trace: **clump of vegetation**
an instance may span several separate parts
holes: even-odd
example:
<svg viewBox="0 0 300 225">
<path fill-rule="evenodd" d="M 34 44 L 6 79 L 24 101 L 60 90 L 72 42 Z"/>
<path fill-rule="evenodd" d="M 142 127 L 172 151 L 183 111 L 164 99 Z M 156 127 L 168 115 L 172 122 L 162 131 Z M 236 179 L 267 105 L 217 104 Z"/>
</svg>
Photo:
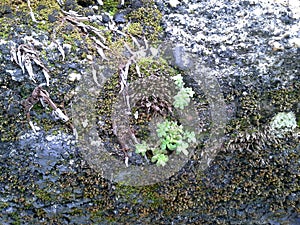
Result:
<svg viewBox="0 0 300 225">
<path fill-rule="evenodd" d="M 108 1 L 103 1 L 103 7 L 104 11 L 109 12 L 110 15 L 114 15 L 118 10 L 119 1 L 117 0 L 106 0 Z"/>
<path fill-rule="evenodd" d="M 191 89 L 193 88 L 188 88 L 184 87 L 184 83 L 181 75 L 180 74 L 176 76 L 175 76 L 172 78 L 179 89 L 179 92 L 174 96 L 174 100 L 173 104 L 175 108 L 178 108 L 182 110 L 190 103 L 190 99 L 193 97 L 194 93 L 195 92 Z"/>
<path fill-rule="evenodd" d="M 143 7 L 140 8 L 129 13 L 128 18 L 132 23 L 135 23 L 134 27 L 137 27 L 139 23 L 140 24 L 144 35 L 145 35 L 148 40 L 153 41 L 157 40 L 159 36 L 163 29 L 161 25 L 162 14 L 161 13 L 157 8 L 154 1 L 152 0 L 144 0 L 143 3 Z"/>
<path fill-rule="evenodd" d="M 147 151 L 151 156 L 151 162 L 155 163 L 159 166 L 165 166 L 169 159 L 168 155 L 174 151 L 178 154 L 182 153 L 187 156 L 188 154 L 188 148 L 192 143 L 196 143 L 196 139 L 194 131 L 186 131 L 182 125 L 178 125 L 176 121 L 166 119 L 162 122 L 157 124 L 156 133 L 159 139 L 158 143 L 155 146 L 151 147 L 144 141 L 140 144 L 136 144 L 136 153 L 144 156 L 145 158 Z M 177 94 L 174 97 L 173 106 L 182 110 L 188 105 L 194 93 L 192 89 L 184 87 L 184 83 L 181 74 L 173 77 L 175 83 L 179 90 Z"/>
<path fill-rule="evenodd" d="M 174 151 L 178 154 L 183 153 L 184 155 L 188 155 L 188 148 L 191 144 L 196 142 L 196 138 L 194 132 L 185 131 L 182 125 L 178 125 L 177 122 L 166 120 L 163 122 L 158 124 L 156 129 L 157 134 L 160 139 L 157 146 L 152 147 L 148 146 L 144 140 L 141 144 L 136 144 L 136 153 L 146 156 L 146 152 L 150 152 L 152 156 L 151 162 L 155 163 L 159 166 L 165 166 L 168 160 L 168 153 Z"/>
<path fill-rule="evenodd" d="M 141 24 L 137 22 L 133 23 L 129 24 L 129 25 L 127 29 L 127 30 L 130 34 L 138 36 L 143 34 L 143 29 Z"/>
</svg>

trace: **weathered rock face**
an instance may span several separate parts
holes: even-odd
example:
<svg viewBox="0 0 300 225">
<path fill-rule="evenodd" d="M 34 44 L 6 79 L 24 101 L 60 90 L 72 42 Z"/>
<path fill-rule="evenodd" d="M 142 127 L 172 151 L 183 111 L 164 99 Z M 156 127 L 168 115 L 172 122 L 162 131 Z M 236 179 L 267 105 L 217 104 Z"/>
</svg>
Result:
<svg viewBox="0 0 300 225">
<path fill-rule="evenodd" d="M 25 1 L 2 1 L 0 9 L 0 201 L 0 224 L 123 224 L 127 223 L 140 224 L 299 224 L 300 176 L 299 143 L 300 111 L 300 32 L 299 3 L 280 1 L 179 1 L 170 5 L 169 1 L 156 1 L 157 7 L 149 1 L 126 1 L 122 7 L 119 1 L 97 1 L 39 1 L 31 0 L 30 8 Z M 45 87 L 51 98 L 68 116 L 72 118 L 72 105 L 78 104 L 76 96 L 80 82 L 91 76 L 93 81 L 101 83 L 94 71 L 98 71 L 107 59 L 116 58 L 120 64 L 115 66 L 116 72 L 127 56 L 122 56 L 122 42 L 130 40 L 122 33 L 130 34 L 137 38 L 137 43 L 143 45 L 143 33 L 149 41 L 162 38 L 175 45 L 173 66 L 180 68 L 183 75 L 189 67 L 182 58 L 192 52 L 211 72 L 218 82 L 226 103 L 224 114 L 228 119 L 221 150 L 206 171 L 200 170 L 201 152 L 208 140 L 209 135 L 204 134 L 203 141 L 189 161 L 179 172 L 167 180 L 150 186 L 132 187 L 111 182 L 92 169 L 82 156 L 82 149 L 77 145 L 70 126 L 56 119 L 50 108 L 44 108 L 39 102 L 31 108 L 31 119 L 36 129 L 36 134 L 31 130 L 21 103 L 30 96 L 36 86 L 47 81 L 42 67 L 31 58 L 35 83 L 24 64 L 24 69 L 11 60 L 11 47 L 25 44 L 32 47 L 38 52 L 41 62 L 50 72 L 49 86 Z M 106 145 L 114 149 L 110 153 L 118 152 L 119 147 L 111 127 L 110 115 L 113 102 L 120 88 L 118 76 L 114 73 L 107 82 L 95 106 L 102 117 L 98 121 L 99 135 L 106 138 Z M 272 119 L 278 112 L 294 112 L 298 126 L 281 137 L 274 135 L 269 128 Z M 197 105 L 204 126 L 209 131 L 209 115 L 213 115 L 203 93 L 204 87 L 196 83 L 193 76 L 185 76 L 185 83 L 197 92 L 196 100 L 205 102 Z M 158 61 L 149 61 L 140 65 L 141 73 L 172 74 L 176 70 Z M 63 13 L 61 9 L 67 12 L 72 10 L 83 16 Z M 142 161 L 141 157 L 133 156 L 135 162 Z"/>
</svg>

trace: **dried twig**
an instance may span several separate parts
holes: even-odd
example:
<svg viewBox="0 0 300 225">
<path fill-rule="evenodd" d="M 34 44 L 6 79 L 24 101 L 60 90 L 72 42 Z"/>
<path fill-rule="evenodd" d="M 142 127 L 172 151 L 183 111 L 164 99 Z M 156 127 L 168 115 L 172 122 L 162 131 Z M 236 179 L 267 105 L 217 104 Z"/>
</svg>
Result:
<svg viewBox="0 0 300 225">
<path fill-rule="evenodd" d="M 36 83 L 35 79 L 35 75 L 33 71 L 32 65 L 32 61 L 34 61 L 37 65 L 41 67 L 46 80 L 47 86 L 49 86 L 49 78 L 50 80 L 49 70 L 45 67 L 43 63 L 40 59 L 38 55 L 38 52 L 30 46 L 26 44 L 22 44 L 17 47 L 19 48 L 16 48 L 16 44 L 14 42 L 11 47 L 11 51 L 10 52 L 11 56 L 11 60 L 21 67 L 23 73 L 25 73 L 25 71 L 27 71 L 31 80 L 32 80 Z"/>
<path fill-rule="evenodd" d="M 80 28 L 82 28 L 85 33 L 92 32 L 98 36 L 101 40 L 103 42 L 107 41 L 105 37 L 101 35 L 101 31 L 98 29 L 90 25 L 85 24 L 80 21 L 90 21 L 89 17 L 84 17 L 80 15 L 75 12 L 71 11 L 67 12 L 62 10 L 63 13 L 67 15 L 66 17 L 66 21 L 67 20 L 74 24 Z M 108 47 L 103 44 L 107 49 Z"/>
<path fill-rule="evenodd" d="M 33 11 L 30 5 L 30 0 L 27 0 L 27 3 L 30 10 L 30 15 L 31 17 L 34 22 L 38 22 L 35 18 Z"/>
<path fill-rule="evenodd" d="M 66 60 L 65 59 L 65 53 L 62 47 L 56 39 L 55 41 L 54 41 L 57 46 L 58 49 L 62 56 L 62 61 Z"/>
<path fill-rule="evenodd" d="M 138 51 L 133 51 L 126 42 L 124 42 L 124 46 L 126 49 L 131 55 L 131 56 L 127 61 L 124 67 L 124 65 L 119 66 L 120 84 L 121 88 L 119 92 L 120 93 L 122 92 L 127 85 L 127 80 L 129 68 L 131 64 L 135 63 L 135 68 L 137 73 L 139 77 L 143 77 L 142 76 L 140 72 L 140 69 L 136 60 L 137 59 L 142 56 L 145 56 L 148 49 L 148 44 L 145 38 L 144 39 L 145 48 L 141 48 L 141 47 L 135 38 L 131 36 L 131 37 L 133 41 L 138 47 Z"/>
<path fill-rule="evenodd" d="M 53 110 L 54 115 L 58 117 L 60 119 L 65 122 L 69 121 L 69 119 L 56 105 L 51 99 L 48 92 L 44 89 L 42 87 L 46 85 L 43 83 L 35 88 L 30 96 L 24 101 L 22 103 L 25 109 L 27 119 L 33 131 L 36 133 L 36 130 L 31 120 L 30 119 L 30 112 L 32 108 L 37 102 L 41 101 L 42 105 L 46 104 L 45 103 L 50 106 Z"/>
</svg>

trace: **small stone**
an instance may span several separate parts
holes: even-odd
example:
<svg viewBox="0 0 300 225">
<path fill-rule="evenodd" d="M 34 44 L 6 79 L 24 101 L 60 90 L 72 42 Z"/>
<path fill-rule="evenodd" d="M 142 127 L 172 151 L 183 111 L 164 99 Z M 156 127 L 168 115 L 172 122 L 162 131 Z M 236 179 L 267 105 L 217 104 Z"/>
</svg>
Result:
<svg viewBox="0 0 300 225">
<path fill-rule="evenodd" d="M 72 46 L 69 44 L 63 44 L 63 48 L 66 54 L 70 53 L 71 51 Z"/>
<path fill-rule="evenodd" d="M 142 1 L 138 0 L 132 0 L 132 1 L 131 5 L 133 9 L 138 9 L 142 7 L 143 5 Z"/>
<path fill-rule="evenodd" d="M 110 16 L 106 14 L 102 15 L 102 22 L 104 23 L 108 23 L 110 20 Z"/>
<path fill-rule="evenodd" d="M 181 3 L 177 0 L 170 0 L 169 3 L 171 7 L 177 7 L 178 3 L 179 4 Z"/>
<path fill-rule="evenodd" d="M 113 16 L 115 17 L 113 18 L 116 23 L 126 23 L 126 21 L 125 14 L 121 12 L 117 13 Z"/>
<path fill-rule="evenodd" d="M 91 55 L 87 55 L 86 58 L 91 61 L 93 60 L 93 56 Z"/>
<path fill-rule="evenodd" d="M 22 72 L 22 70 L 18 69 L 14 69 L 16 70 L 6 70 L 6 72 L 10 74 L 12 78 L 12 80 L 16 81 L 21 82 L 25 80 L 25 76 Z"/>
<path fill-rule="evenodd" d="M 48 21 L 52 23 L 56 22 L 57 20 L 58 19 L 54 16 L 50 14 L 48 16 Z"/>
<path fill-rule="evenodd" d="M 293 47 L 300 48 L 300 38 L 294 38 L 290 40 L 290 43 Z"/>
<path fill-rule="evenodd" d="M 66 50 L 70 50 L 72 46 L 69 44 L 63 44 L 63 48 Z"/>
<path fill-rule="evenodd" d="M 50 142 L 54 140 L 55 140 L 56 136 L 52 135 L 48 135 L 47 137 L 46 135 L 46 140 Z"/>
<path fill-rule="evenodd" d="M 69 80 L 72 81 L 80 80 L 81 79 L 81 75 L 77 73 L 73 73 L 69 74 Z"/>
<path fill-rule="evenodd" d="M 183 70 L 187 69 L 192 66 L 192 62 L 191 61 L 188 57 L 188 55 L 184 50 L 184 46 L 180 45 L 177 45 L 173 50 L 173 56 L 175 60 L 175 65 L 179 67 L 179 68 Z"/>
<path fill-rule="evenodd" d="M 284 49 L 283 45 L 276 41 L 270 41 L 269 44 L 271 46 L 273 51 L 284 50 Z"/>
</svg>

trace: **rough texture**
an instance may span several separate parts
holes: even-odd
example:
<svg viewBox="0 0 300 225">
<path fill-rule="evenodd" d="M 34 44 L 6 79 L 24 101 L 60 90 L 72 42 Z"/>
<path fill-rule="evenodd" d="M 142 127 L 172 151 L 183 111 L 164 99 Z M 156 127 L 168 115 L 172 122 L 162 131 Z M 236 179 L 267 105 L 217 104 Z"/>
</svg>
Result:
<svg viewBox="0 0 300 225">
<path fill-rule="evenodd" d="M 104 6 L 94 5 L 94 1 L 82 1 L 68 0 L 60 7 L 56 1 L 31 1 L 31 6 L 39 24 L 32 21 L 26 1 L 2 1 L 0 11 L 0 172 L 0 224 L 216 224 L 284 224 L 295 225 L 300 223 L 299 211 L 300 185 L 299 160 L 300 88 L 299 47 L 300 31 L 299 5 L 289 5 L 283 1 L 181 1 L 175 8 L 170 6 L 167 1 L 157 1 L 158 9 L 150 1 L 144 1 L 149 10 L 143 8 L 139 1 L 125 1 L 125 6 L 118 8 L 118 1 L 104 1 Z M 229 120 L 222 150 L 208 169 L 204 171 L 199 170 L 198 160 L 202 157 L 197 152 L 182 170 L 165 182 L 143 187 L 130 187 L 116 184 L 104 179 L 86 164 L 68 126 L 52 117 L 51 110 L 36 104 L 31 111 L 32 122 L 41 129 L 35 135 L 28 125 L 21 101 L 29 96 L 36 85 L 18 66 L 10 61 L 10 48 L 12 44 L 31 43 L 41 53 L 40 57 L 50 72 L 50 84 L 47 89 L 53 101 L 70 116 L 72 105 L 76 99 L 76 85 L 92 72 L 91 65 L 97 67 L 103 60 L 90 36 L 69 21 L 64 20 L 64 15 L 60 10 L 73 10 L 85 16 L 94 16 L 92 24 L 99 29 L 107 29 L 110 18 L 121 19 L 116 25 L 118 29 L 136 35 L 145 32 L 149 39 L 164 38 L 182 46 L 176 54 L 182 54 L 186 51 L 195 53 L 204 64 L 211 69 L 218 80 L 226 101 Z M 282 111 L 294 111 L 299 126 L 282 138 L 275 137 L 267 128 L 272 117 Z M 105 102 L 105 106 L 98 107 L 103 114 L 110 111 L 113 98 L 120 88 L 117 79 L 111 79 L 104 90 L 106 99 L 99 99 L 99 104 Z M 117 51 L 126 38 L 108 30 L 104 35 L 110 48 Z M 160 65 L 146 63 L 140 66 L 149 74 L 161 71 Z M 34 70 L 38 84 L 45 82 L 41 69 L 35 65 Z M 185 82 L 201 94 L 201 87 L 195 85 L 192 77 L 186 77 Z M 58 48 L 58 44 L 65 50 L 65 60 Z M 155 18 L 143 17 L 145 12 L 149 12 Z M 109 126 L 103 132 L 113 135 Z M 160 25 L 161 14 L 164 33 Z M 165 64 L 163 70 L 171 71 Z M 109 58 L 112 53 L 105 52 Z M 70 79 L 75 76 L 80 80 Z M 176 65 L 181 68 L 179 60 Z"/>
</svg>

